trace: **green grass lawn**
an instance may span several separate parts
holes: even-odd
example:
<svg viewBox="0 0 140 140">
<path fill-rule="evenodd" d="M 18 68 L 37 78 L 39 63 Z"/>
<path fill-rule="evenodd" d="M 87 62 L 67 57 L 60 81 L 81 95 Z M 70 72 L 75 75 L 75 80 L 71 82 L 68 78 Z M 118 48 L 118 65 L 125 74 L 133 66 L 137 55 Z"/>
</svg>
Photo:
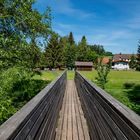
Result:
<svg viewBox="0 0 140 140">
<path fill-rule="evenodd" d="M 75 71 L 67 71 L 67 79 L 69 80 L 73 80 L 75 75 Z"/>
<path fill-rule="evenodd" d="M 40 79 L 43 80 L 52 81 L 58 77 L 63 71 L 43 71 L 41 75 L 36 75 L 32 78 L 36 79 Z"/>
<path fill-rule="evenodd" d="M 105 89 L 105 90 L 115 98 L 133 110 L 137 113 L 140 114 L 140 105 L 135 103 L 132 101 L 130 99 L 128 95 L 130 93 L 136 94 L 136 93 L 140 95 L 140 91 L 139 90 L 140 88 L 138 88 L 138 91 L 133 90 L 132 88 L 127 88 L 127 90 L 124 86 L 125 83 L 130 83 L 134 85 L 140 85 L 140 72 L 132 71 L 114 71 L 112 70 L 109 74 L 108 78 L 109 82 L 106 84 Z M 44 71 L 41 76 L 37 75 L 36 75 L 32 78 L 36 79 L 40 79 L 50 81 L 54 80 L 57 77 L 63 72 L 61 71 Z M 86 77 L 88 79 L 97 84 L 96 77 L 97 77 L 97 73 L 94 69 L 94 71 L 81 71 L 80 73 Z M 73 80 L 74 78 L 75 72 L 73 71 L 67 71 L 67 79 L 69 80 Z"/>
<path fill-rule="evenodd" d="M 139 114 L 140 114 L 140 105 L 139 103 L 137 104 L 132 101 L 129 95 L 136 94 L 139 96 L 140 96 L 140 72 L 132 71 L 113 71 L 113 70 L 109 73 L 108 78 L 109 82 L 106 84 L 105 89 L 106 91 L 118 100 L 127 106 L 132 109 Z M 97 84 L 96 78 L 94 77 L 97 77 L 97 72 L 95 71 L 90 72 L 82 71 L 81 74 L 82 74 L 88 79 Z M 134 85 L 138 85 L 136 89 L 135 87 L 135 91 L 134 89 L 130 87 L 131 88 L 127 88 L 123 85 L 126 83 L 131 83 L 134 87 Z"/>
</svg>

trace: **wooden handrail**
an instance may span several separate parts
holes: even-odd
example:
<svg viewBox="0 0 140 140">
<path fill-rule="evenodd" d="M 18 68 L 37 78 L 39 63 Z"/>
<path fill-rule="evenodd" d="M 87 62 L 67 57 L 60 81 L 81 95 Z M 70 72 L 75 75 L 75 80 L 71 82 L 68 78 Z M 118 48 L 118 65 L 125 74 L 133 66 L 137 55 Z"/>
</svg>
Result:
<svg viewBox="0 0 140 140">
<path fill-rule="evenodd" d="M 139 116 L 124 105 L 115 99 L 106 92 L 88 80 L 84 77 L 78 72 L 76 72 L 75 79 L 75 81 L 79 96 L 81 101 L 85 116 L 87 120 L 90 135 L 91 139 L 100 140 L 110 140 L 114 139 L 121 140 L 140 140 L 140 118 Z"/>
<path fill-rule="evenodd" d="M 38 94 L 24 106 L 14 115 L 5 122 L 0 128 L 0 140 L 16 140 L 31 139 L 29 140 L 36 139 L 44 140 L 45 139 L 50 140 L 54 139 L 55 135 L 55 130 L 59 113 L 59 111 L 61 107 L 66 85 L 66 71 L 55 80 L 46 87 Z"/>
</svg>

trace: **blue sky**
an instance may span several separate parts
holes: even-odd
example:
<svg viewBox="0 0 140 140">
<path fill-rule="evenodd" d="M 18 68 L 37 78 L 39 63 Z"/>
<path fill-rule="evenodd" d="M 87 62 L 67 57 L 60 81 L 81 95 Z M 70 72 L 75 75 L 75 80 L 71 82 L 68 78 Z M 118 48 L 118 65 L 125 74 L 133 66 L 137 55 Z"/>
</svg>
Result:
<svg viewBox="0 0 140 140">
<path fill-rule="evenodd" d="M 38 9 L 41 12 L 45 11 L 46 7 L 50 6 L 52 10 L 52 17 L 53 15 L 52 26 L 53 30 L 63 36 L 68 35 L 70 31 L 72 31 L 75 39 L 77 42 L 80 41 L 82 36 L 85 35 L 89 44 L 99 44 L 103 45 L 106 50 L 115 53 L 136 53 L 137 51 L 137 47 L 138 41 L 140 38 L 140 0 L 38 0 L 34 6 L 34 8 Z"/>
</svg>

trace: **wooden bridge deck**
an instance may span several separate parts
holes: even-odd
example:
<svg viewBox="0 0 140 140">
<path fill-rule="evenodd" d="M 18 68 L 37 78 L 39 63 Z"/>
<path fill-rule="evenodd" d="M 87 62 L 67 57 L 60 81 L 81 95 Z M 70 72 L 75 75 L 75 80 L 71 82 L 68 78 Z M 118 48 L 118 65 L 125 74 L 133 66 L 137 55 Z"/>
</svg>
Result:
<svg viewBox="0 0 140 140">
<path fill-rule="evenodd" d="M 87 125 L 86 120 L 84 117 L 84 116 L 79 99 L 75 84 L 73 80 L 68 80 L 67 83 L 66 90 L 63 101 L 62 108 L 60 112 L 60 116 L 58 121 L 58 125 L 56 129 L 56 136 L 55 140 L 90 140 L 88 129 Z"/>
</svg>

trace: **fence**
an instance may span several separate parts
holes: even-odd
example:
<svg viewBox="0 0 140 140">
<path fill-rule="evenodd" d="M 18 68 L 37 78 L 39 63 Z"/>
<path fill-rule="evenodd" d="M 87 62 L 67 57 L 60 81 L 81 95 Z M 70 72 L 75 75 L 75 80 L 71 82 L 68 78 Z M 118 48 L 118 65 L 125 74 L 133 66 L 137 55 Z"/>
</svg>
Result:
<svg viewBox="0 0 140 140">
<path fill-rule="evenodd" d="M 86 118 L 89 129 L 90 136 L 92 140 L 140 140 L 140 117 L 132 111 L 122 104 L 116 100 L 111 96 L 107 93 L 92 83 L 82 76 L 81 77 L 80 73 L 76 72 L 75 79 L 75 81 L 78 92 L 82 105 L 83 110 Z"/>
<path fill-rule="evenodd" d="M 7 121 L 0 127 L 0 140 L 21 140 L 25 139 L 30 140 L 34 139 L 37 140 L 53 140 L 55 136 L 55 131 L 60 108 L 61 108 L 63 97 L 65 91 L 66 83 L 66 72 L 65 72 L 53 82 L 50 84 L 37 95 L 20 110 Z"/>
</svg>

